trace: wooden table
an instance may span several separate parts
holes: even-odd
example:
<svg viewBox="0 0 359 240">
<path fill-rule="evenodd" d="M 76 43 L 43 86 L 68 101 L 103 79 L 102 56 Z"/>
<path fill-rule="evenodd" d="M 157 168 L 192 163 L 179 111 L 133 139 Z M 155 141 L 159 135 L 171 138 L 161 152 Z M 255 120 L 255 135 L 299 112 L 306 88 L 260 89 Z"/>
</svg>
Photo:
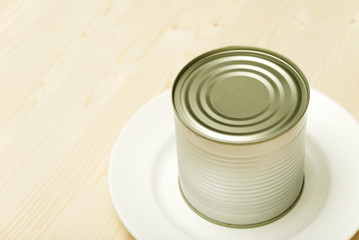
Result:
<svg viewBox="0 0 359 240">
<path fill-rule="evenodd" d="M 210 49 L 230 45 L 249 45 L 267 48 L 283 54 L 297 63 L 307 76 L 311 86 L 325 93 L 343 105 L 359 121 L 359 1 L 264 1 L 254 0 L 232 1 L 125 1 L 103 0 L 53 1 L 45 0 L 0 0 L 0 112 L 0 222 L 0 239 L 132 239 L 130 235 L 118 219 L 110 199 L 107 180 L 107 171 L 111 149 L 123 126 L 136 110 L 154 96 L 170 88 L 177 73 L 190 59 Z"/>
</svg>

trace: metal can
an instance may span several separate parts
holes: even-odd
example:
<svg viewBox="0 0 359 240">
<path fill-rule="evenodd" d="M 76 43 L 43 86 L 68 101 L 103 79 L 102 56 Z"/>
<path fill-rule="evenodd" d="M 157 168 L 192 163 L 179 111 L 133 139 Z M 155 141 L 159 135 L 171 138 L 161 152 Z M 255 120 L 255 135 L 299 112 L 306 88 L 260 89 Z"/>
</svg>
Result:
<svg viewBox="0 0 359 240">
<path fill-rule="evenodd" d="M 265 224 L 274 221 L 290 210 L 298 200 L 304 185 L 304 171 L 306 111 L 309 101 L 310 92 L 308 83 L 303 73 L 294 63 L 279 54 L 264 49 L 248 47 L 227 47 L 204 53 L 187 64 L 179 73 L 172 88 L 172 102 L 175 114 L 176 141 L 179 173 L 179 183 L 182 194 L 188 205 L 201 216 L 215 223 L 232 227 L 251 227 Z"/>
</svg>

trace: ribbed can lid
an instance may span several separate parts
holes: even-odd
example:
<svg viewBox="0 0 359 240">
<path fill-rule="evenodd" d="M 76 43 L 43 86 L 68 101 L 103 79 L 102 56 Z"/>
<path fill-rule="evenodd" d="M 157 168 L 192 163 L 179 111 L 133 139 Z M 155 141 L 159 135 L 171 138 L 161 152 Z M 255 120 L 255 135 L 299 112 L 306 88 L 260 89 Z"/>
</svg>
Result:
<svg viewBox="0 0 359 240">
<path fill-rule="evenodd" d="M 180 121 L 191 130 L 204 137 L 217 141 L 231 143 L 253 143 L 267 140 L 282 134 L 295 125 L 305 114 L 309 100 L 309 85 L 304 75 L 294 63 L 279 54 L 263 49 L 247 47 L 228 47 L 210 51 L 199 56 L 186 65 L 178 75 L 174 83 L 172 91 L 172 101 L 175 112 Z"/>
</svg>

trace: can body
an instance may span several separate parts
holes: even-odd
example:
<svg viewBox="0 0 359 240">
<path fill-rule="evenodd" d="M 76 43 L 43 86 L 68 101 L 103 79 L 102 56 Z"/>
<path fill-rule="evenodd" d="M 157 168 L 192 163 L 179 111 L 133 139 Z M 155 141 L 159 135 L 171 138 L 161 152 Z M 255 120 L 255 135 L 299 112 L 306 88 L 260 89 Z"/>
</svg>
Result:
<svg viewBox="0 0 359 240">
<path fill-rule="evenodd" d="M 239 47 L 216 50 L 202 55 L 188 64 L 179 75 L 173 88 L 173 103 L 175 111 L 175 125 L 180 187 L 185 200 L 194 211 L 206 219 L 219 224 L 235 227 L 247 227 L 260 225 L 273 221 L 291 209 L 299 198 L 304 182 L 305 133 L 306 117 L 306 109 L 309 99 L 309 88 L 303 74 L 287 59 L 266 50 Z M 297 71 L 298 75 L 293 74 L 288 71 Z"/>
<path fill-rule="evenodd" d="M 213 142 L 187 129 L 180 121 L 176 120 L 176 135 L 180 186 L 183 194 L 190 206 L 204 217 L 212 221 L 226 225 L 235 225 L 242 226 L 262 224 L 279 216 L 291 208 L 299 196 L 303 185 L 304 157 L 304 151 L 305 117 L 297 126 L 275 140 L 257 144 L 240 146 Z"/>
</svg>

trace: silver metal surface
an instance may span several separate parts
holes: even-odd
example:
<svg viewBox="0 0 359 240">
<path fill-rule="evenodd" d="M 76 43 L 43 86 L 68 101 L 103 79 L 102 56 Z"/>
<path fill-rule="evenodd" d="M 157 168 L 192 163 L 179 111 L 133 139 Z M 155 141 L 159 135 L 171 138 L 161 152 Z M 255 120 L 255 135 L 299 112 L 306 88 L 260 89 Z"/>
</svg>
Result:
<svg viewBox="0 0 359 240">
<path fill-rule="evenodd" d="M 258 142 L 270 139 L 283 133 L 296 124 L 306 111 L 309 99 L 309 90 L 308 83 L 298 67 L 284 57 L 272 52 L 262 49 L 242 47 L 229 47 L 208 52 L 194 59 L 180 72 L 174 84 L 172 96 L 174 109 L 179 118 L 188 128 L 202 136 L 217 141 L 232 143 L 249 143 Z"/>
<path fill-rule="evenodd" d="M 174 110 L 176 114 L 175 121 L 178 163 L 179 169 L 179 180 L 182 193 L 189 206 L 206 219 L 219 224 L 234 227 L 248 227 L 261 225 L 273 221 L 289 211 L 299 198 L 304 182 L 305 129 L 307 108 L 309 99 L 309 88 L 305 77 L 293 63 L 281 56 L 266 50 L 242 47 L 232 47 L 215 50 L 204 54 L 191 61 L 180 73 L 174 84 L 172 93 Z"/>
</svg>

